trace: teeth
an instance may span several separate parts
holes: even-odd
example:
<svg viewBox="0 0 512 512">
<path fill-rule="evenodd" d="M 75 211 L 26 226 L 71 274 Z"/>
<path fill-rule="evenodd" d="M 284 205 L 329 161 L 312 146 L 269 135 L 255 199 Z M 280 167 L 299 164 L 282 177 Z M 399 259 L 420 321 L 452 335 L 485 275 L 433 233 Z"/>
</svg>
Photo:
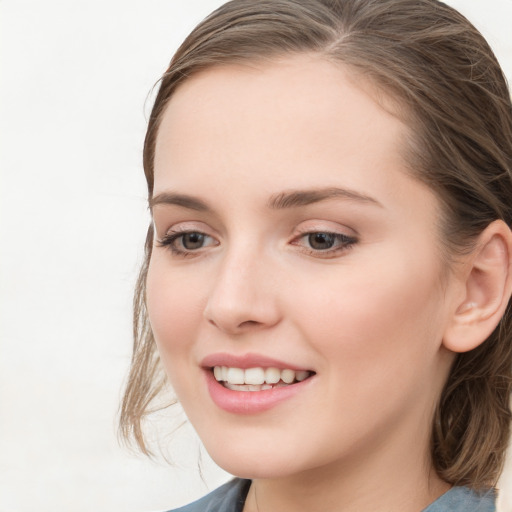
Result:
<svg viewBox="0 0 512 512">
<path fill-rule="evenodd" d="M 297 371 L 295 375 L 296 380 L 300 382 L 301 381 L 305 380 L 310 374 L 310 372 L 306 371 Z"/>
<path fill-rule="evenodd" d="M 291 384 L 295 379 L 295 371 L 287 369 L 281 371 L 281 380 L 287 384 Z"/>
<path fill-rule="evenodd" d="M 243 384 L 245 383 L 244 379 L 244 375 L 245 373 L 243 369 L 235 368 L 228 368 L 227 373 L 227 382 L 228 382 L 232 384 Z"/>
<path fill-rule="evenodd" d="M 267 368 L 265 371 L 265 381 L 269 384 L 274 384 L 278 383 L 281 378 L 281 372 L 279 369 L 275 368 Z"/>
<path fill-rule="evenodd" d="M 245 369 L 222 366 L 215 366 L 213 369 L 215 379 L 220 382 L 224 382 L 226 387 L 230 389 L 249 391 L 257 391 L 271 389 L 277 384 L 290 384 L 296 381 L 301 382 L 310 376 L 311 372 L 303 370 L 299 371 L 288 369 L 281 370 L 273 367 L 267 368 L 257 367 Z"/>
<path fill-rule="evenodd" d="M 232 384 L 225 381 L 224 386 L 231 390 L 241 391 L 248 392 L 260 391 L 272 389 L 275 387 L 283 387 L 288 385 L 281 382 L 275 386 L 267 384 L 259 385 L 244 385 Z"/>
<path fill-rule="evenodd" d="M 261 386 L 253 385 L 241 385 L 233 384 L 226 382 L 225 387 L 231 390 L 242 391 L 246 392 L 255 391 L 259 391 L 261 390 Z"/>
<path fill-rule="evenodd" d="M 265 381 L 265 371 L 261 368 L 250 368 L 245 370 L 245 374 L 244 379 L 245 384 L 262 385 Z"/>
</svg>

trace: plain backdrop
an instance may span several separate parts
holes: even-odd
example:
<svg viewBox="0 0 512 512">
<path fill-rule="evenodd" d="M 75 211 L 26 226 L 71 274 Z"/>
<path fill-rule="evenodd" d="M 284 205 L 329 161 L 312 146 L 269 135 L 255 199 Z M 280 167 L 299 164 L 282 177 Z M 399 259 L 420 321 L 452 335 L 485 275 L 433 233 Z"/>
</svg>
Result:
<svg viewBox="0 0 512 512">
<path fill-rule="evenodd" d="M 148 220 L 141 160 L 142 143 L 151 100 L 146 98 L 182 39 L 206 15 L 222 2 L 215 0 L 0 0 L 0 84 L 1 88 L 0 217 L 0 512 L 143 512 L 164 510 L 192 501 L 229 478 L 209 461 L 189 426 L 180 430 L 171 445 L 167 434 L 161 442 L 174 459 L 174 466 L 132 454 L 117 443 L 115 424 L 119 400 L 129 365 L 131 342 L 131 298 Z M 512 0 L 456 0 L 449 2 L 466 14 L 489 39 L 510 80 L 512 76 Z M 502 511 L 512 511 L 512 470 L 507 470 L 502 479 Z M 169 420 L 166 431 L 184 418 L 179 414 Z M 204 479 L 199 476 L 198 457 L 202 456 Z"/>
</svg>

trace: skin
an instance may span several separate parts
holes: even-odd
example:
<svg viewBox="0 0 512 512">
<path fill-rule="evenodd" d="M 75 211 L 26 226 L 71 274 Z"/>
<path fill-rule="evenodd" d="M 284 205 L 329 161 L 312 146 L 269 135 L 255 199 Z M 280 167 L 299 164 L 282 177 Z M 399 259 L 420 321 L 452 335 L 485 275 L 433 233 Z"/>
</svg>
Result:
<svg viewBox="0 0 512 512">
<path fill-rule="evenodd" d="M 460 281 L 447 274 L 441 253 L 438 229 L 439 201 L 427 187 L 409 175 L 400 151 L 410 129 L 377 102 L 369 86 L 363 87 L 348 70 L 314 56 L 302 55 L 260 65 L 216 67 L 188 79 L 175 93 L 163 117 L 156 145 L 154 198 L 170 192 L 192 196 L 208 206 L 207 211 L 163 202 L 152 205 L 156 237 L 147 280 L 147 302 L 150 320 L 162 361 L 181 404 L 213 459 L 231 474 L 254 479 L 244 511 L 357 511 L 366 510 L 418 512 L 450 487 L 434 473 L 428 451 L 432 413 L 454 356 L 442 343 L 461 298 Z M 236 355 L 259 353 L 315 372 L 315 376 L 301 392 L 265 412 L 249 415 L 230 414 L 215 405 L 208 392 L 200 363 L 203 358 L 218 351 Z M 368 199 L 338 196 L 298 207 L 269 208 L 270 198 L 294 190 L 318 190 L 328 187 L 354 191 Z M 204 245 L 181 255 L 158 243 L 172 231 L 204 232 Z M 310 247 L 309 232 L 337 233 L 358 241 L 349 246 L 341 245 L 332 253 Z M 176 239 L 173 247 L 183 251 L 183 238 Z"/>
</svg>

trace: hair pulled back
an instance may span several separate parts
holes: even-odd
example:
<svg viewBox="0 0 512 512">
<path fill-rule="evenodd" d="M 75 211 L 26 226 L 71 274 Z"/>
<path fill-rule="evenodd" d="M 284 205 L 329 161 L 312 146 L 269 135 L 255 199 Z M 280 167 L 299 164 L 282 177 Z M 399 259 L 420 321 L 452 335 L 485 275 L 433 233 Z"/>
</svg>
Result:
<svg viewBox="0 0 512 512">
<path fill-rule="evenodd" d="M 348 67 L 398 103 L 411 134 L 406 153 L 410 172 L 434 190 L 442 205 L 442 237 L 447 261 L 470 249 L 476 237 L 494 220 L 501 219 L 512 227 L 512 106 L 506 81 L 494 54 L 481 34 L 459 12 L 436 0 L 233 0 L 218 9 L 195 28 L 178 50 L 162 78 L 147 129 L 143 158 L 149 196 L 153 193 L 155 143 L 160 122 L 166 107 L 177 87 L 199 71 L 215 66 L 276 58 L 306 52 Z M 510 303 L 500 324 L 484 343 L 472 351 L 458 355 L 441 396 L 433 420 L 431 449 L 434 466 L 440 477 L 450 483 L 478 488 L 494 484 L 500 473 L 508 440 L 511 416 L 509 402 L 512 379 L 512 316 Z M 143 452 L 149 453 L 142 431 L 142 423 L 165 384 L 145 307 L 145 284 L 153 241 L 151 225 L 147 235 L 144 260 L 135 292 L 133 360 L 121 410 L 121 434 L 126 438 L 133 437 Z"/>
</svg>

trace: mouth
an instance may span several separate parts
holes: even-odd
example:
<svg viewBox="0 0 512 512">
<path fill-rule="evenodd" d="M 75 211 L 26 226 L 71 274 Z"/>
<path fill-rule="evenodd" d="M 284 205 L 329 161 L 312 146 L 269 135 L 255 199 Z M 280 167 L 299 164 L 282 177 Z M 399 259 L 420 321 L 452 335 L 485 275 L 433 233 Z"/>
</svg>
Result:
<svg viewBox="0 0 512 512">
<path fill-rule="evenodd" d="M 292 363 L 272 358 L 262 354 L 250 353 L 236 355 L 227 353 L 214 353 L 205 357 L 200 363 L 205 375 L 208 392 L 214 404 L 228 413 L 247 415 L 262 413 L 290 400 L 297 396 L 308 396 L 315 389 L 316 371 Z"/>
<path fill-rule="evenodd" d="M 295 385 L 308 379 L 314 375 L 313 371 L 306 370 L 282 369 L 275 367 L 255 367 L 242 369 L 242 368 L 223 366 L 214 366 L 209 368 L 215 380 L 225 388 L 233 391 L 252 392 L 258 392 L 271 390 Z"/>
</svg>

